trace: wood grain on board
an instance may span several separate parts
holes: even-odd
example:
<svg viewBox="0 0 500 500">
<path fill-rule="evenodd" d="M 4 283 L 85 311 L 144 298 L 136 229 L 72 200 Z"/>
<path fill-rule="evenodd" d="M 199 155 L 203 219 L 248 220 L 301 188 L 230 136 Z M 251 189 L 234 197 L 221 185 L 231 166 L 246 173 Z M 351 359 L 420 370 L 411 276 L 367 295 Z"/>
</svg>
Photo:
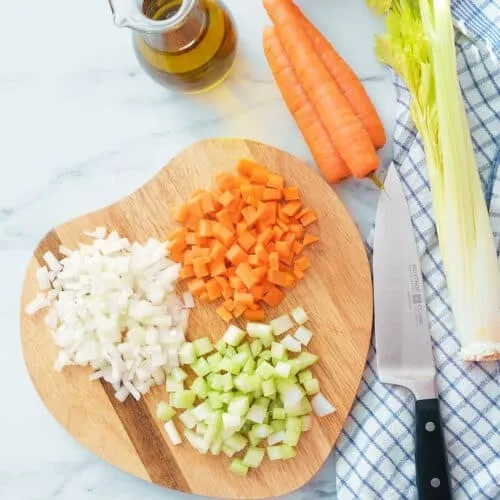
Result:
<svg viewBox="0 0 500 500">
<path fill-rule="evenodd" d="M 172 159 L 151 181 L 129 196 L 113 205 L 62 224 L 47 234 L 38 246 L 27 270 L 21 303 L 21 336 L 25 362 L 34 385 L 47 408 L 72 436 L 94 453 L 123 470 L 145 480 L 177 490 L 218 498 L 265 498 L 282 495 L 301 487 L 314 476 L 331 452 L 347 417 L 359 385 L 366 359 L 371 332 L 373 307 L 371 276 L 363 244 L 354 223 L 343 205 L 328 184 L 300 160 L 282 151 L 260 143 L 238 139 L 213 139 L 196 143 Z M 87 380 L 91 369 L 71 367 L 58 374 L 52 368 L 58 352 L 43 324 L 44 311 L 30 317 L 22 313 L 25 306 L 37 293 L 35 273 L 41 262 L 43 253 L 49 249 L 56 253 L 60 244 L 72 248 L 85 239 L 81 232 L 103 225 L 134 241 L 144 242 L 151 236 L 163 240 L 176 225 L 170 215 L 170 208 L 187 199 L 195 188 L 211 188 L 216 172 L 234 170 L 239 158 L 250 158 L 284 175 L 288 185 L 299 185 L 304 202 L 318 213 L 319 221 L 310 228 L 322 241 L 305 250 L 314 265 L 278 308 L 266 311 L 268 320 L 301 304 L 311 317 L 308 326 L 315 334 L 308 350 L 320 354 L 321 360 L 314 368 L 315 376 L 320 380 L 322 391 L 338 410 L 327 418 L 315 419 L 312 431 L 302 434 L 295 458 L 284 462 L 265 459 L 259 470 L 251 470 L 245 479 L 228 471 L 231 460 L 224 456 L 200 455 L 186 442 L 178 446 L 172 446 L 155 414 L 158 401 L 167 397 L 163 387 L 156 387 L 138 402 L 131 397 L 122 405 L 114 397 L 112 388 L 105 382 Z M 198 303 L 191 315 L 188 338 L 207 336 L 216 341 L 226 326 L 215 313 L 215 305 Z"/>
</svg>

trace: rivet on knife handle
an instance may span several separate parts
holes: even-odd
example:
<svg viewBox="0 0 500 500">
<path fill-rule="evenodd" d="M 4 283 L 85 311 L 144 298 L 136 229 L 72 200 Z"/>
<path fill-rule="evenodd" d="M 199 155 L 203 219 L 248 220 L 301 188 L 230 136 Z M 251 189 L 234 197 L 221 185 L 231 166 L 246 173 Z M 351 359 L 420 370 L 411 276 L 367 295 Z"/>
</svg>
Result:
<svg viewBox="0 0 500 500">
<path fill-rule="evenodd" d="M 445 500 L 452 499 L 451 488 L 447 458 L 439 407 L 438 399 L 416 400 L 416 472 L 419 500 Z"/>
</svg>

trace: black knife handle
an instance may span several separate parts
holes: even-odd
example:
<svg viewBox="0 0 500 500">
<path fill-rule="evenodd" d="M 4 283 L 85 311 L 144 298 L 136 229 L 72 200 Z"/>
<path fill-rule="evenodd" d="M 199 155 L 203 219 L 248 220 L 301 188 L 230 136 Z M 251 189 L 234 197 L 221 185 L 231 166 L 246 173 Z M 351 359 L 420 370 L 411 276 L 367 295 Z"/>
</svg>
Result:
<svg viewBox="0 0 500 500">
<path fill-rule="evenodd" d="M 440 412 L 438 399 L 416 400 L 416 473 L 418 496 L 419 500 L 452 500 L 451 486 Z"/>
</svg>

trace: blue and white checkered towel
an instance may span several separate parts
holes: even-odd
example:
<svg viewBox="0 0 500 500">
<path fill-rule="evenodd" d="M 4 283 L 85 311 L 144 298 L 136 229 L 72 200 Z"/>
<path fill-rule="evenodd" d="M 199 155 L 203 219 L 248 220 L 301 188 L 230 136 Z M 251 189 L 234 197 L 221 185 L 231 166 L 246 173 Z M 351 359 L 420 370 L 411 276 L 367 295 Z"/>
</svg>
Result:
<svg viewBox="0 0 500 500">
<path fill-rule="evenodd" d="M 394 133 L 394 162 L 402 177 L 420 253 L 437 371 L 437 379 L 454 495 L 455 499 L 486 500 L 500 500 L 500 363 L 465 363 L 458 359 L 459 340 L 454 329 L 433 218 L 431 197 L 423 148 L 409 115 L 409 94 L 403 83 L 394 75 L 398 103 L 396 127 Z M 336 447 L 338 500 L 412 500 L 417 498 L 414 456 L 414 398 L 407 389 L 382 384 L 378 378 L 375 351 L 372 345 L 363 379 L 352 411 Z M 500 240 L 500 42 L 500 3 L 496 0 L 456 0 L 453 6 L 453 15 L 458 32 L 456 42 L 459 74 L 479 169 L 488 202 L 496 240 Z"/>
</svg>

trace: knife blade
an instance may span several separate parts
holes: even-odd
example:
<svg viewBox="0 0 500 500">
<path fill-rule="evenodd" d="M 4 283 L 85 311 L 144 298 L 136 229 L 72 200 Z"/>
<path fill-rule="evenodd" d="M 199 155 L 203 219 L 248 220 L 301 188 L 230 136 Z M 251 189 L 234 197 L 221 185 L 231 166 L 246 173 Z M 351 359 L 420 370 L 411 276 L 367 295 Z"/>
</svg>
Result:
<svg viewBox="0 0 500 500">
<path fill-rule="evenodd" d="M 380 380 L 384 383 L 403 386 L 411 390 L 415 397 L 416 433 L 415 457 L 417 490 L 420 500 L 444 500 L 452 498 L 446 453 L 435 380 L 436 373 L 419 256 L 411 219 L 399 175 L 392 164 L 388 171 L 378 203 L 375 227 L 373 253 L 373 265 L 376 355 Z"/>
</svg>

